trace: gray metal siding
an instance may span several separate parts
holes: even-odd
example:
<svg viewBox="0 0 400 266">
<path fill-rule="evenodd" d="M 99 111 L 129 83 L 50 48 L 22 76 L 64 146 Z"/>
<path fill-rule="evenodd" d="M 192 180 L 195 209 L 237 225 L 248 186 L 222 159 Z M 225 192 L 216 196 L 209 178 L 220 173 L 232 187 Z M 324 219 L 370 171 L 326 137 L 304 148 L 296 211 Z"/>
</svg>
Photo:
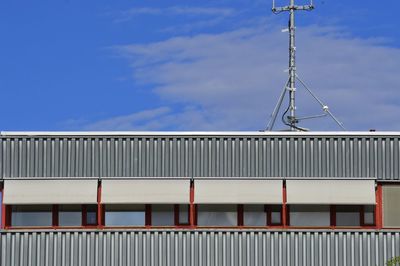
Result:
<svg viewBox="0 0 400 266">
<path fill-rule="evenodd" d="M 98 136 L 32 137 L 8 136 L 0 138 L 0 172 L 2 178 L 13 177 L 149 177 L 155 176 L 184 177 L 204 177 L 209 176 L 224 177 L 370 177 L 385 180 L 399 180 L 399 156 L 400 146 L 399 137 L 380 136 L 281 136 L 247 136 L 197 136 L 142 136 L 116 136 L 104 137 Z"/>
<path fill-rule="evenodd" d="M 319 265 L 384 265 L 390 259 L 396 256 L 400 256 L 400 234 L 392 232 L 284 232 L 258 231 L 141 231 L 67 232 L 54 231 L 50 232 L 0 232 L 0 261 L 2 266 L 29 265 L 35 266 L 60 265 L 103 265 L 107 266 L 120 265 L 172 265 L 217 265 L 269 265 L 273 266 L 286 265 L 308 266 Z"/>
</svg>

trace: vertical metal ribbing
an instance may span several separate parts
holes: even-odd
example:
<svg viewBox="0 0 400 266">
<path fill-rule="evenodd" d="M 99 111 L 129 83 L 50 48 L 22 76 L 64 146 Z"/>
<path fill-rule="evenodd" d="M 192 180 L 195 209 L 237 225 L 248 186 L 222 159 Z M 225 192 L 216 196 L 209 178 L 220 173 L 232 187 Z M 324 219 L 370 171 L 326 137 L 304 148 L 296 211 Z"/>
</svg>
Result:
<svg viewBox="0 0 400 266">
<path fill-rule="evenodd" d="M 2 137 L 0 144 L 0 172 L 3 177 L 64 177 L 129 176 L 133 177 L 162 176 L 190 176 L 199 177 L 206 176 L 278 177 L 374 177 L 387 180 L 399 180 L 400 170 L 399 160 L 400 144 L 398 137 L 321 137 L 315 136 L 293 137 L 242 137 L 167 137 L 163 138 L 153 137 L 62 137 Z"/>
</svg>

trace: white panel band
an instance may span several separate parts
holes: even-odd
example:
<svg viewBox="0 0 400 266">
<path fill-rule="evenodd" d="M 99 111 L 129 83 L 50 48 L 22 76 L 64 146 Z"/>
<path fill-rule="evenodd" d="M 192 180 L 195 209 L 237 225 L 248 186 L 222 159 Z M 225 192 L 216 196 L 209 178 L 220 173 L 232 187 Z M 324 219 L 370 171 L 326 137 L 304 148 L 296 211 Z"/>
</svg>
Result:
<svg viewBox="0 0 400 266">
<path fill-rule="evenodd" d="M 102 180 L 102 203 L 111 204 L 131 204 L 135 203 L 140 204 L 185 204 L 190 202 L 190 180 L 184 180 L 154 179 L 152 180 L 131 180 Z"/>
<path fill-rule="evenodd" d="M 366 205 L 371 205 L 376 204 L 375 193 L 375 180 L 286 180 L 287 194 L 287 204 L 334 204 L 353 205 L 357 204 Z"/>
<path fill-rule="evenodd" d="M 237 204 L 282 204 L 283 200 L 282 195 L 282 180 L 217 180 L 210 179 L 206 180 L 195 180 L 195 203 L 204 204 L 220 204 L 224 203 Z"/>
<path fill-rule="evenodd" d="M 29 205 L 36 204 L 97 204 L 97 180 L 4 180 L 4 204 L 20 205 L 25 204 Z"/>
</svg>

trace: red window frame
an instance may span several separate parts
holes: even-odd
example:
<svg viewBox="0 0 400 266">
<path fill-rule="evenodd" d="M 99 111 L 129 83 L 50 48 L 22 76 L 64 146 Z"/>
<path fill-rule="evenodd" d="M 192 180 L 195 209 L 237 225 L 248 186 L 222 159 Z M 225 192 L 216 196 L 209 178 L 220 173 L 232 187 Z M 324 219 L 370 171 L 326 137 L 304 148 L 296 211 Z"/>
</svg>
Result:
<svg viewBox="0 0 400 266">
<path fill-rule="evenodd" d="M 246 228 L 263 227 L 282 227 L 283 225 L 283 206 L 281 205 L 264 205 L 262 204 L 264 210 L 265 216 L 265 224 L 262 226 L 257 226 L 245 225 L 244 222 L 244 208 L 245 204 L 227 204 L 230 205 L 236 205 L 237 219 L 237 225 L 233 227 L 242 227 Z M 280 206 L 280 223 L 272 223 L 271 218 L 272 208 L 274 206 Z M 194 211 L 195 219 L 195 226 L 197 226 L 198 207 L 198 203 L 194 205 L 195 213 Z M 224 226 L 214 226 L 217 227 L 226 227 Z M 232 226 L 226 226 L 228 227 L 232 227 Z"/>
<path fill-rule="evenodd" d="M 376 216 L 377 208 L 375 205 L 373 215 L 374 215 L 373 224 L 366 224 L 364 221 L 365 210 L 365 206 L 363 205 L 349 205 L 352 206 L 356 206 L 358 209 L 359 217 L 359 221 L 360 225 L 358 226 L 337 226 L 337 206 L 342 206 L 340 205 L 329 205 L 330 213 L 330 225 L 328 226 L 315 227 L 315 226 L 311 227 L 305 226 L 294 226 L 290 225 L 290 207 L 288 204 L 287 209 L 287 217 L 286 219 L 290 228 L 323 228 L 340 229 L 353 228 L 370 229 L 368 228 L 375 229 L 376 227 Z"/>
<path fill-rule="evenodd" d="M 62 204 L 53 204 L 51 206 L 52 222 L 52 226 L 12 226 L 12 205 L 3 205 L 4 211 L 2 210 L 3 217 L 2 218 L 2 224 L 3 224 L 2 228 L 6 229 L 11 228 L 15 229 L 36 228 L 51 228 L 55 229 L 62 228 L 59 225 L 59 206 Z M 99 226 L 97 207 L 95 211 L 96 213 L 96 223 L 91 224 L 87 223 L 87 204 L 83 205 L 78 205 L 82 207 L 81 208 L 82 217 L 80 226 L 61 226 L 64 228 L 94 228 Z M 95 206 L 97 205 L 92 205 Z"/>
</svg>

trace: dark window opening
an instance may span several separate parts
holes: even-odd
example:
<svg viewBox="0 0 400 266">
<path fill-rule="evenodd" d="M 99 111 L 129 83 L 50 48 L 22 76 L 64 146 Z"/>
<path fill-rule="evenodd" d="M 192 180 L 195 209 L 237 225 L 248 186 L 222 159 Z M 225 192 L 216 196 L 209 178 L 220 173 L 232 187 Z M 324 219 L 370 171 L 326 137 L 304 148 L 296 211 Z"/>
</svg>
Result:
<svg viewBox="0 0 400 266">
<path fill-rule="evenodd" d="M 363 206 L 363 223 L 362 225 L 368 226 L 368 225 L 372 226 L 375 225 L 375 206 L 371 205 L 366 205 L 368 206 Z"/>
<path fill-rule="evenodd" d="M 267 222 L 267 214 L 264 205 L 244 205 L 243 208 L 243 225 L 246 226 L 266 226 Z"/>
<path fill-rule="evenodd" d="M 182 205 L 176 205 L 176 209 L 175 210 L 177 213 L 177 224 L 175 225 L 180 225 L 184 226 L 186 225 L 190 225 L 190 205 L 184 204 L 180 204 Z"/>
<path fill-rule="evenodd" d="M 289 208 L 289 218 L 291 226 L 310 227 L 330 227 L 330 206 L 326 205 L 290 205 Z"/>
<path fill-rule="evenodd" d="M 82 209 L 81 205 L 59 205 L 58 208 L 58 225 L 61 226 L 81 226 L 82 224 Z M 94 221 L 97 222 L 97 219 Z"/>
<path fill-rule="evenodd" d="M 84 205 L 83 208 L 83 220 L 82 224 L 85 226 L 95 226 L 98 224 L 97 217 L 97 205 Z"/>
<path fill-rule="evenodd" d="M 173 226 L 175 225 L 174 216 L 174 206 L 172 205 L 152 205 L 151 208 L 152 212 L 151 217 L 151 224 L 154 226 Z"/>
<path fill-rule="evenodd" d="M 348 205 L 350 206 L 343 205 L 339 205 L 335 207 L 336 211 L 336 226 L 359 226 L 361 225 L 360 218 L 360 206 Z"/>
<path fill-rule="evenodd" d="M 26 226 L 27 227 L 35 227 L 37 226 L 48 227 L 52 226 L 53 219 L 52 218 L 52 205 L 15 205 L 11 207 L 11 226 L 22 227 Z"/>
<path fill-rule="evenodd" d="M 144 204 L 138 205 L 130 205 L 105 205 L 105 225 L 108 226 L 145 226 L 146 218 L 146 208 Z"/>
<path fill-rule="evenodd" d="M 269 205 L 271 206 L 267 206 L 266 208 L 268 215 L 268 225 L 273 226 L 283 225 L 282 224 L 282 206 L 280 205 Z"/>
<path fill-rule="evenodd" d="M 198 205 L 197 220 L 197 225 L 200 226 L 237 226 L 237 205 L 224 205 L 216 204 L 214 205 L 211 204 L 207 205 Z"/>
</svg>

